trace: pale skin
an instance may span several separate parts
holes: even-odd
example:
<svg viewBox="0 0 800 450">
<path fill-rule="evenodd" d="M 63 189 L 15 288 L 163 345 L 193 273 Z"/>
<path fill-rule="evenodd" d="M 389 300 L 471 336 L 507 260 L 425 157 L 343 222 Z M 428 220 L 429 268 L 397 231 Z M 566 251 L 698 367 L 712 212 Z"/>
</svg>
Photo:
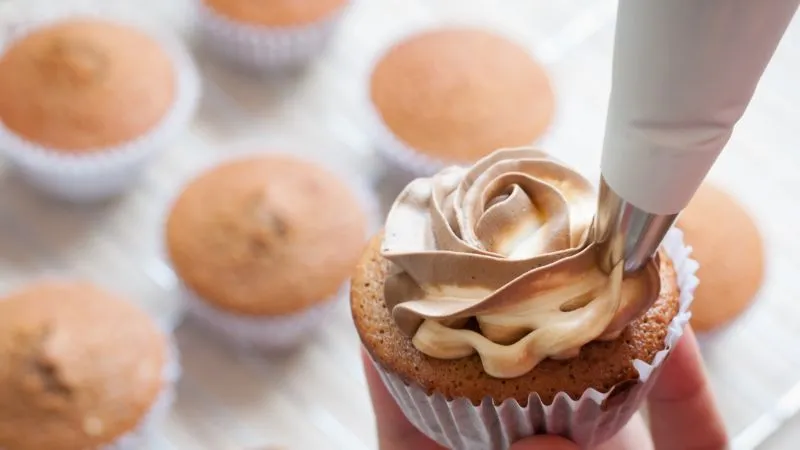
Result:
<svg viewBox="0 0 800 450">
<path fill-rule="evenodd" d="M 726 448 L 729 441 L 709 387 L 695 337 L 691 329 L 687 328 L 686 333 L 664 364 L 660 377 L 648 397 L 649 430 L 640 416 L 636 416 L 613 438 L 597 450 L 714 450 Z M 384 386 L 369 359 L 365 355 L 364 362 L 366 375 L 375 412 L 380 450 L 438 450 L 442 448 L 427 438 L 410 424 Z M 577 446 L 568 440 L 554 436 L 537 436 L 523 440 L 512 445 L 511 450 L 580 450 Z"/>
</svg>

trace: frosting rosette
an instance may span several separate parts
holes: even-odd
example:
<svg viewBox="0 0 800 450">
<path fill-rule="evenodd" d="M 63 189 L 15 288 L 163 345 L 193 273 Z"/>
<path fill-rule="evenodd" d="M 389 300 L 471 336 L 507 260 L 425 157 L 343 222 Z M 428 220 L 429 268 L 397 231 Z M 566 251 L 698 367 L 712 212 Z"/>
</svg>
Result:
<svg viewBox="0 0 800 450">
<path fill-rule="evenodd" d="M 388 215 L 381 252 L 392 264 L 385 283 L 385 300 L 399 328 L 412 339 L 414 346 L 429 357 L 454 360 L 477 353 L 487 374 L 501 379 L 524 375 L 545 358 L 564 359 L 577 356 L 582 346 L 594 340 L 610 340 L 618 337 L 629 323 L 650 308 L 661 290 L 657 257 L 635 274 L 624 274 L 621 260 L 608 273 L 600 268 L 593 226 L 596 198 L 592 184 L 574 170 L 541 151 L 529 148 L 500 149 L 468 168 L 449 167 L 429 178 L 414 179 L 398 197 Z"/>
</svg>

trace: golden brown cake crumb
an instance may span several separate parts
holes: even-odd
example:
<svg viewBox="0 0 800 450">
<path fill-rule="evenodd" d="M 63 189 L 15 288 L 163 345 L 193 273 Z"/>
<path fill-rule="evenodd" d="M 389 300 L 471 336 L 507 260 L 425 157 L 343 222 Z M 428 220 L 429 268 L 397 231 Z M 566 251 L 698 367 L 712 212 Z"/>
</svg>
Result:
<svg viewBox="0 0 800 450">
<path fill-rule="evenodd" d="M 233 21 L 255 25 L 278 26 L 304 25 L 322 20 L 331 14 L 344 7 L 349 1 L 345 0 L 320 0 L 308 1 L 286 0 L 272 0 L 266 3 L 258 1 L 246 0 L 202 0 L 206 5 L 221 15 Z"/>
<path fill-rule="evenodd" d="M 633 359 L 652 361 L 656 353 L 663 349 L 668 326 L 679 310 L 679 293 L 674 269 L 669 258 L 662 258 L 661 275 L 662 288 L 659 298 L 646 314 L 632 323 L 617 340 L 606 342 L 593 342 L 583 347 L 577 358 L 561 361 L 545 360 L 524 376 L 511 379 L 494 378 L 486 374 L 477 355 L 453 360 L 443 360 L 429 357 L 418 351 L 407 336 L 401 333 L 392 318 L 383 298 L 383 286 L 389 264 L 380 254 L 381 236 L 375 236 L 362 257 L 352 283 L 351 304 L 354 321 L 364 346 L 376 362 L 409 383 L 417 383 L 429 392 L 438 392 L 450 399 L 464 397 L 477 404 L 488 395 L 498 403 L 510 397 L 525 405 L 530 393 L 538 393 L 546 404 L 550 404 L 558 392 L 565 392 L 575 399 L 590 387 L 605 392 L 619 384 L 638 379 L 638 374 L 632 364 Z"/>
<path fill-rule="evenodd" d="M 700 283 L 694 295 L 691 323 L 695 330 L 702 332 L 709 331 L 731 321 L 743 312 L 753 301 L 762 283 L 765 271 L 764 246 L 761 235 L 752 217 L 733 197 L 714 185 L 705 182 L 679 218 L 678 225 L 685 233 L 685 242 L 693 248 L 692 257 L 700 264 L 697 273 Z"/>
<path fill-rule="evenodd" d="M 95 151 L 121 144 L 146 134 L 166 115 L 174 100 L 176 80 L 172 61 L 158 43 L 138 30 L 125 26 L 93 19 L 63 21 L 40 29 L 12 45 L 0 59 L 0 118 L 7 128 L 25 139 L 51 149 L 73 153 Z"/>
<path fill-rule="evenodd" d="M 500 36 L 482 30 L 454 28 L 431 31 L 416 35 L 397 44 L 387 52 L 375 67 L 371 80 L 371 99 L 383 121 L 395 136 L 415 150 L 445 161 L 473 162 L 499 148 L 530 144 L 544 132 L 551 122 L 554 108 L 554 94 L 544 69 L 520 46 Z"/>
<path fill-rule="evenodd" d="M 166 233 L 168 251 L 176 271 L 185 284 L 202 299 L 226 311 L 247 315 L 280 315 L 298 312 L 328 299 L 336 293 L 352 272 L 364 247 L 366 231 L 366 217 L 358 199 L 346 184 L 320 166 L 288 156 L 261 156 L 225 163 L 200 176 L 189 184 L 177 201 L 168 219 Z"/>
<path fill-rule="evenodd" d="M 11 450 L 82 450 L 108 444 L 137 427 L 154 404 L 163 387 L 163 370 L 167 357 L 166 338 L 145 313 L 127 302 L 84 282 L 46 282 L 29 287 L 0 300 L 0 448 Z"/>
</svg>

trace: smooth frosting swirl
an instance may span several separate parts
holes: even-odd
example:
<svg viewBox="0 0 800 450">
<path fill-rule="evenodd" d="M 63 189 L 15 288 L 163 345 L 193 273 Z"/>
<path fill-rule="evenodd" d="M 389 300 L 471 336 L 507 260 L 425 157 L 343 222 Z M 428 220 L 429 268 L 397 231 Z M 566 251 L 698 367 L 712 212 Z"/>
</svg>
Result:
<svg viewBox="0 0 800 450">
<path fill-rule="evenodd" d="M 659 296 L 660 282 L 657 257 L 636 275 L 623 277 L 623 264 L 617 262 L 610 274 L 600 270 L 592 226 L 596 202 L 593 186 L 581 175 L 541 151 L 528 148 L 498 150 L 469 168 L 449 167 L 430 178 L 420 178 L 410 183 L 397 199 L 388 216 L 381 253 L 393 264 L 385 283 L 385 299 L 399 328 L 412 338 L 415 348 L 432 357 L 444 359 L 462 358 L 478 352 L 486 373 L 499 378 L 522 376 L 546 358 L 563 359 L 577 356 L 582 346 L 594 340 L 614 340 L 632 320 L 644 313 Z"/>
</svg>

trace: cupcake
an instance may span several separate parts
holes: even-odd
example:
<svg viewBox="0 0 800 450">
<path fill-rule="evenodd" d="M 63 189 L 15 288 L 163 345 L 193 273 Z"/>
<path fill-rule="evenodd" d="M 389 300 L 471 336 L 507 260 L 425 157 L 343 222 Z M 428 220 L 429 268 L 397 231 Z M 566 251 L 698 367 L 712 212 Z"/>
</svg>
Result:
<svg viewBox="0 0 800 450">
<path fill-rule="evenodd" d="M 19 28 L 0 56 L 0 149 L 26 178 L 45 192 L 69 200 L 98 200 L 119 194 L 134 183 L 155 151 L 163 148 L 190 119 L 198 86 L 185 54 L 135 28 L 108 20 L 86 16 L 54 19 Z"/>
<path fill-rule="evenodd" d="M 351 308 L 357 331 L 385 384 L 410 421 L 430 438 L 449 449 L 507 449 L 514 440 L 540 433 L 560 434 L 589 449 L 615 434 L 640 406 L 666 356 L 679 339 L 688 320 L 697 263 L 690 260 L 679 231 L 672 230 L 659 251 L 639 273 L 623 276 L 621 261 L 607 274 L 596 265 L 597 247 L 591 227 L 596 199 L 590 183 L 576 172 L 540 151 L 524 148 L 498 150 L 468 168 L 447 167 L 430 178 L 417 178 L 401 193 L 389 213 L 383 234 L 374 238 L 363 255 L 352 281 Z"/>
<path fill-rule="evenodd" d="M 205 41 L 211 50 L 234 63 L 247 68 L 259 70 L 278 69 L 300 66 L 322 53 L 336 28 L 348 4 L 348 0 L 317 0 L 313 1 L 273 0 L 267 4 L 248 0 L 198 0 L 200 30 Z"/>
<path fill-rule="evenodd" d="M 288 156 L 271 155 L 250 157 L 225 163 L 208 171 L 189 183 L 173 206 L 166 223 L 166 245 L 169 258 L 188 295 L 189 312 L 204 325 L 228 340 L 242 347 L 260 350 L 286 350 L 298 344 L 315 330 L 327 313 L 346 293 L 346 284 L 365 245 L 367 220 L 359 199 L 348 185 L 326 170 L 312 163 Z"/>
<path fill-rule="evenodd" d="M 392 164 L 415 175 L 430 175 L 450 163 L 473 163 L 498 148 L 531 144 L 545 132 L 552 120 L 554 108 L 554 96 L 547 74 L 526 49 L 502 37 L 480 29 L 446 28 L 414 35 L 394 45 L 380 58 L 371 75 L 370 98 L 375 120 L 377 150 Z"/>
<path fill-rule="evenodd" d="M 11 450 L 58 450 L 101 449 L 132 450 L 147 447 L 148 435 L 167 411 L 172 399 L 171 387 L 178 374 L 175 359 L 167 339 L 146 313 L 126 301 L 85 282 L 48 281 L 35 284 L 0 299 L 0 436 L 0 448 Z"/>
<path fill-rule="evenodd" d="M 738 317 L 752 304 L 763 282 L 765 271 L 765 255 L 762 237 L 752 217 L 742 205 L 729 194 L 713 184 L 704 183 L 678 219 L 678 225 L 685 234 L 686 243 L 693 248 L 693 257 L 702 265 L 697 274 L 702 281 L 695 294 L 691 323 L 696 332 L 705 333 L 720 329 Z"/>
</svg>

